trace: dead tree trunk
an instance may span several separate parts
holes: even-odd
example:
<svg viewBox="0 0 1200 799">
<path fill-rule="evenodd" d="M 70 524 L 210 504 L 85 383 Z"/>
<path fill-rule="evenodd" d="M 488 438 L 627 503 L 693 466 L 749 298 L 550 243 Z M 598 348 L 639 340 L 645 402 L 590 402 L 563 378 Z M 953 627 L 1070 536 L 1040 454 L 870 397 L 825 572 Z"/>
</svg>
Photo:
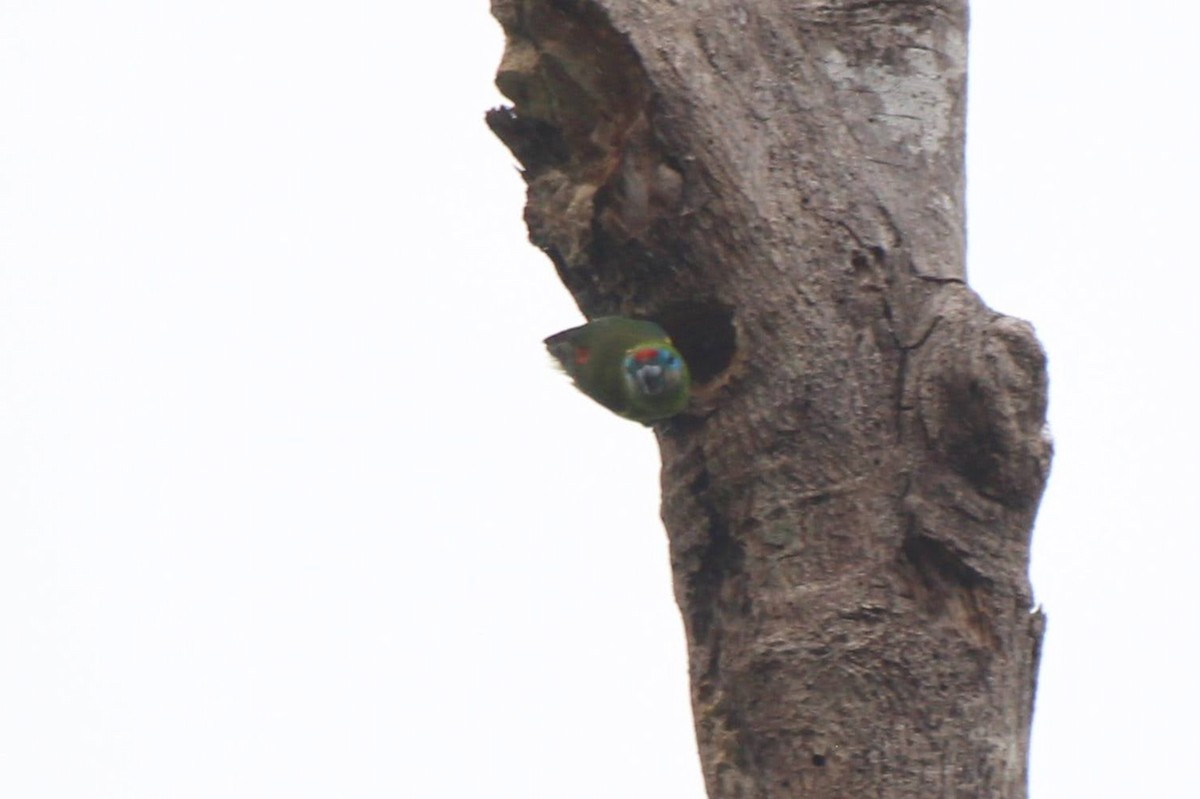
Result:
<svg viewBox="0 0 1200 799">
<path fill-rule="evenodd" d="M 496 80 L 514 106 L 489 112 L 488 121 L 527 170 L 529 230 L 588 316 L 615 313 L 657 319 L 671 332 L 700 383 L 690 412 L 657 428 L 663 459 L 663 515 L 670 538 L 676 595 L 687 628 L 695 725 L 710 797 L 1022 797 L 1042 616 L 1033 612 L 1027 569 L 1029 535 L 1051 456 L 1043 431 L 1046 390 L 1044 356 L 1028 324 L 990 311 L 965 284 L 963 148 L 967 13 L 965 0 L 492 0 L 509 42 Z"/>
</svg>

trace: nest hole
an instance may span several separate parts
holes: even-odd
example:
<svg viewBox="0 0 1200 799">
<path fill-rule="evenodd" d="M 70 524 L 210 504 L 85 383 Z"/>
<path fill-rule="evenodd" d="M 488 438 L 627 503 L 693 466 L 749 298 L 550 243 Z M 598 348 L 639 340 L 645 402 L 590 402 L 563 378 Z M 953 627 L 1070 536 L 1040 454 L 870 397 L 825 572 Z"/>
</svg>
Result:
<svg viewBox="0 0 1200 799">
<path fill-rule="evenodd" d="M 686 361 L 694 382 L 703 385 L 710 382 L 722 374 L 730 365 L 736 352 L 737 345 L 733 309 L 728 306 L 714 301 L 681 303 L 666 307 L 657 316 L 657 320 L 669 334 Z"/>
</svg>

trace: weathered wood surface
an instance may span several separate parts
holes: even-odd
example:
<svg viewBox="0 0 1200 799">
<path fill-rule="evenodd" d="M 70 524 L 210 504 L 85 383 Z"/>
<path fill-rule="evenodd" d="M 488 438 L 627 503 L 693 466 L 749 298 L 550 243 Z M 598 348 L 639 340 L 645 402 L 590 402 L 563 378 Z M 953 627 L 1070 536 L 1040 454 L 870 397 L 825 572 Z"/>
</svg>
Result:
<svg viewBox="0 0 1200 799">
<path fill-rule="evenodd" d="M 496 82 L 514 106 L 489 112 L 489 123 L 525 166 L 528 227 L 588 316 L 617 313 L 658 319 L 673 334 L 700 383 L 691 412 L 657 428 L 663 459 L 663 517 L 670 537 L 676 594 L 687 628 L 697 740 L 710 797 L 1023 797 L 1042 616 L 1033 612 L 1027 572 L 1030 531 L 1049 465 L 1044 356 L 1028 324 L 990 311 L 965 284 L 963 147 L 966 50 L 966 2 L 770 0 L 492 0 L 509 42 Z"/>
</svg>

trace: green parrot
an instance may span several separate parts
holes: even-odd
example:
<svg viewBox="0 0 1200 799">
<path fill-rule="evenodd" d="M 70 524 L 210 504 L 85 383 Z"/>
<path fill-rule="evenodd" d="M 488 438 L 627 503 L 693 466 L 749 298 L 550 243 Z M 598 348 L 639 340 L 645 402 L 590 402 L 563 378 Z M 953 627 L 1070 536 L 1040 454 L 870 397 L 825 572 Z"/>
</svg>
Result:
<svg viewBox="0 0 1200 799">
<path fill-rule="evenodd" d="M 684 409 L 688 401 L 690 378 L 686 363 L 664 330 L 655 323 L 614 316 L 598 318 L 584 325 L 559 332 L 545 339 L 545 346 L 581 391 L 616 414 L 645 424 L 675 415 Z"/>
</svg>

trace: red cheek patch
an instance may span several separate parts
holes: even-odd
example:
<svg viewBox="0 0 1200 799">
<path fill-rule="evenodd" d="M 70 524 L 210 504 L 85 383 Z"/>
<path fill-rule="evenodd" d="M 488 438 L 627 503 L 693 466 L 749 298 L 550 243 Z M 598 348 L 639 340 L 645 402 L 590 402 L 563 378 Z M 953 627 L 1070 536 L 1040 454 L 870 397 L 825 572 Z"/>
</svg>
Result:
<svg viewBox="0 0 1200 799">
<path fill-rule="evenodd" d="M 574 360 L 575 364 L 581 366 L 586 364 L 590 358 L 590 350 L 583 348 L 576 348 L 574 356 Z"/>
</svg>

